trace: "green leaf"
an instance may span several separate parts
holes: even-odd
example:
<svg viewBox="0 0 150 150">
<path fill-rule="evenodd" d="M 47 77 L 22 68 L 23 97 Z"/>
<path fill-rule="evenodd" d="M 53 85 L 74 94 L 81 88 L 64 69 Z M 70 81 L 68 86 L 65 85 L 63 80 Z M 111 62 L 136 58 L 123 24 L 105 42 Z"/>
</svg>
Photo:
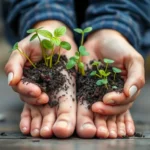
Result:
<svg viewBox="0 0 150 150">
<path fill-rule="evenodd" d="M 90 74 L 90 76 L 92 76 L 96 75 L 97 72 L 96 71 L 92 71 Z"/>
<path fill-rule="evenodd" d="M 83 30 L 79 28 L 74 29 L 75 32 L 82 34 L 83 32 Z"/>
<path fill-rule="evenodd" d="M 43 36 L 43 37 L 51 39 L 52 37 L 52 33 L 46 30 L 37 30 L 37 33 Z"/>
<path fill-rule="evenodd" d="M 66 32 L 66 27 L 64 26 L 60 27 L 56 29 L 55 28 L 54 35 L 55 37 L 59 37 L 64 35 Z"/>
<path fill-rule="evenodd" d="M 115 86 L 112 86 L 112 89 L 117 89 L 119 87 Z"/>
<path fill-rule="evenodd" d="M 57 37 L 52 37 L 52 39 L 51 40 L 54 45 L 59 46 L 61 42 L 59 38 Z"/>
<path fill-rule="evenodd" d="M 114 63 L 114 60 L 109 59 L 105 58 L 104 57 L 104 62 L 110 64 L 110 63 Z"/>
<path fill-rule="evenodd" d="M 92 66 L 96 65 L 94 66 L 98 66 L 102 63 L 98 61 L 94 61 L 92 64 Z"/>
<path fill-rule="evenodd" d="M 79 53 L 80 51 L 81 56 L 88 56 L 90 54 L 85 50 L 87 49 L 83 46 L 80 46 L 79 49 Z"/>
<path fill-rule="evenodd" d="M 32 33 L 36 32 L 38 30 L 36 29 L 31 29 L 27 30 L 27 33 L 31 34 Z"/>
<path fill-rule="evenodd" d="M 53 43 L 50 41 L 46 39 L 44 39 L 44 41 L 43 39 L 41 43 L 43 47 L 44 48 L 47 50 L 51 50 L 53 47 Z"/>
<path fill-rule="evenodd" d="M 49 56 L 45 58 L 47 59 L 48 60 L 52 57 Z"/>
<path fill-rule="evenodd" d="M 88 27 L 83 30 L 86 34 L 87 33 L 92 31 L 92 27 Z"/>
<path fill-rule="evenodd" d="M 102 83 L 105 84 L 109 83 L 108 82 L 108 80 L 106 79 L 102 79 Z"/>
<path fill-rule="evenodd" d="M 18 42 L 16 42 L 13 47 L 11 51 L 17 50 L 18 48 Z"/>
<path fill-rule="evenodd" d="M 60 44 L 61 47 L 67 50 L 70 50 L 71 48 L 71 46 L 68 42 L 62 41 Z"/>
<path fill-rule="evenodd" d="M 106 74 L 104 70 L 99 70 L 99 73 L 103 76 L 107 75 Z"/>
<path fill-rule="evenodd" d="M 80 55 L 78 51 L 74 54 L 76 55 L 74 56 L 77 61 L 80 57 Z"/>
<path fill-rule="evenodd" d="M 72 60 L 76 62 L 77 60 L 75 56 L 71 57 L 70 57 L 69 61 Z"/>
<path fill-rule="evenodd" d="M 35 34 L 30 38 L 30 41 L 34 40 L 34 39 L 39 35 Z"/>
<path fill-rule="evenodd" d="M 78 65 L 79 68 L 83 69 L 84 67 L 84 63 L 83 62 L 79 62 Z"/>
<path fill-rule="evenodd" d="M 103 83 L 102 80 L 97 80 L 96 85 L 100 86 L 104 84 Z"/>
<path fill-rule="evenodd" d="M 115 67 L 111 68 L 113 69 L 113 72 L 117 73 L 121 73 L 122 72 L 121 69 Z"/>
<path fill-rule="evenodd" d="M 70 59 L 66 65 L 66 68 L 69 69 L 73 68 L 76 64 L 76 63 L 77 62 L 72 59 Z"/>
<path fill-rule="evenodd" d="M 110 72 L 108 72 L 104 75 L 107 76 L 108 76 L 112 73 Z"/>
</svg>

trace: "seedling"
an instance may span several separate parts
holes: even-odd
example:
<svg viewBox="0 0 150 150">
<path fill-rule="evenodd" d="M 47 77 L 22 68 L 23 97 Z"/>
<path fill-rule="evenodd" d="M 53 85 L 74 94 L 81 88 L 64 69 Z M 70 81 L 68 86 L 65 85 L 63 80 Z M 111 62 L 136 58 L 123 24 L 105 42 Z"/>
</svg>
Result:
<svg viewBox="0 0 150 150">
<path fill-rule="evenodd" d="M 99 69 L 99 67 L 101 63 L 100 61 L 94 61 L 92 64 L 92 66 L 96 66 L 96 70 L 97 68 L 96 72 L 95 70 L 90 73 L 90 76 L 97 76 L 97 77 L 101 79 L 97 80 L 96 85 L 100 86 L 102 85 L 106 85 L 104 86 L 108 89 L 107 83 L 108 85 L 108 78 L 107 80 L 108 76 L 112 73 L 110 72 L 108 72 L 108 65 L 114 62 L 114 60 L 109 59 L 105 58 L 103 61 L 105 62 L 105 69 L 103 70 L 104 69 Z M 115 67 L 111 68 L 113 69 L 114 75 L 114 80 L 115 82 L 116 73 L 121 73 L 121 70 Z M 112 88 L 116 89 L 117 87 L 115 86 Z"/>
<path fill-rule="evenodd" d="M 84 38 L 85 33 L 91 32 L 92 31 L 92 27 L 88 27 L 83 30 L 79 28 L 74 29 L 74 31 L 80 34 L 81 34 L 81 42 L 79 48 L 79 49 L 75 54 L 74 56 L 70 58 L 66 66 L 67 69 L 70 69 L 74 67 L 75 66 L 77 66 L 79 73 L 83 75 L 84 77 L 85 73 L 85 66 L 83 62 L 82 61 L 82 57 L 85 56 L 89 56 L 89 53 L 87 52 L 85 47 L 83 46 Z"/>
<path fill-rule="evenodd" d="M 11 51 L 11 52 L 15 50 L 18 50 L 21 55 L 25 57 L 34 68 L 36 68 L 36 66 L 34 64 L 29 58 L 23 51 L 19 49 L 18 43 L 19 42 L 15 43 Z"/>
<path fill-rule="evenodd" d="M 33 39 L 38 38 L 41 46 L 43 58 L 45 62 L 45 65 L 50 67 L 51 69 L 53 65 L 53 63 L 52 65 L 53 61 L 53 57 L 55 48 L 58 47 L 59 51 L 58 57 L 56 63 L 55 61 L 55 66 L 58 62 L 59 64 L 60 59 L 61 49 L 62 48 L 66 50 L 70 50 L 71 49 L 71 45 L 67 42 L 65 41 L 61 41 L 60 37 L 64 35 L 66 32 L 66 27 L 62 26 L 62 27 L 57 28 L 54 30 L 54 34 L 53 34 L 49 31 L 41 29 L 43 28 L 34 29 L 30 29 L 26 32 L 29 33 L 34 33 L 30 39 L 30 41 L 35 40 Z M 42 40 L 41 41 L 40 35 L 44 37 L 45 38 L 47 38 Z M 50 50 L 50 55 L 49 53 Z"/>
<path fill-rule="evenodd" d="M 114 80 L 115 82 L 116 75 L 117 73 L 121 73 L 121 70 L 119 68 L 113 67 L 112 70 L 113 68 L 114 76 Z"/>
</svg>

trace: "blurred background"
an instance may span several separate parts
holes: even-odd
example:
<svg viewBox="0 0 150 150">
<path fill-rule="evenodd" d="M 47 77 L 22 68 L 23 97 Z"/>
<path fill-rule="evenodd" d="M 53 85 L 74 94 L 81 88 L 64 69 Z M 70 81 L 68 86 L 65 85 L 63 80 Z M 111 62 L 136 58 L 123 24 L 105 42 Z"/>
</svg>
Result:
<svg viewBox="0 0 150 150">
<path fill-rule="evenodd" d="M 0 131 L 19 131 L 18 127 L 19 123 L 20 114 L 22 107 L 23 103 L 19 100 L 19 98 L 16 93 L 11 90 L 7 83 L 7 78 L 4 72 L 4 66 L 8 59 L 10 54 L 8 52 L 11 47 L 6 40 L 4 31 L 4 27 L 2 19 L 1 4 L 1 0 L 0 2 Z M 150 120 L 150 114 L 149 116 L 150 110 L 150 57 L 148 56 L 145 61 L 146 75 L 146 82 L 145 86 L 142 90 L 140 95 L 134 104 L 131 110 L 138 131 L 146 131 L 150 129 L 150 124 L 149 126 Z"/>
</svg>

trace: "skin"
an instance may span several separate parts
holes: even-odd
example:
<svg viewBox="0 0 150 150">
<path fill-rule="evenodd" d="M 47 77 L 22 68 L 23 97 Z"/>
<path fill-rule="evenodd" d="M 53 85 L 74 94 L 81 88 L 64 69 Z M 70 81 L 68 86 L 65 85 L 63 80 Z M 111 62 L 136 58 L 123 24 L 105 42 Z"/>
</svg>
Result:
<svg viewBox="0 0 150 150">
<path fill-rule="evenodd" d="M 135 129 L 133 120 L 128 109 L 131 107 L 134 100 L 137 96 L 140 90 L 144 83 L 144 69 L 142 69 L 144 63 L 142 58 L 124 38 L 118 32 L 110 30 L 103 30 L 94 33 L 90 35 L 85 44 L 85 46 L 90 53 L 90 59 L 84 58 L 83 61 L 88 62 L 92 59 L 105 58 L 110 52 L 112 57 L 116 62 L 116 64 L 120 64 L 120 66 L 116 66 L 124 70 L 124 74 L 123 74 L 126 78 L 126 82 L 124 90 L 124 94 L 116 95 L 116 93 L 111 93 L 107 95 L 103 98 L 104 103 L 100 102 L 95 103 L 92 107 L 92 111 L 86 108 L 86 104 L 82 105 L 78 104 L 76 109 L 76 102 L 71 100 L 69 96 L 63 97 L 59 102 L 59 107 L 54 108 L 50 108 L 47 103 L 49 99 L 46 93 L 41 92 L 41 90 L 35 85 L 31 83 L 27 84 L 23 84 L 21 80 L 22 76 L 22 67 L 29 64 L 16 50 L 12 53 L 5 67 L 5 69 L 7 76 L 11 71 L 13 74 L 13 79 L 8 83 L 13 89 L 16 92 L 20 95 L 21 100 L 25 102 L 23 110 L 21 114 L 20 129 L 23 134 L 30 134 L 34 137 L 40 137 L 48 138 L 54 135 L 60 138 L 66 138 L 72 135 L 75 127 L 78 135 L 83 138 L 90 138 L 96 136 L 99 138 L 114 138 L 125 135 L 133 135 Z M 38 62 L 41 58 L 41 51 L 37 42 L 29 42 L 31 35 L 19 42 L 19 47 L 30 57 L 33 62 Z M 74 55 L 76 49 L 77 49 L 76 45 L 73 40 L 73 36 L 70 30 L 67 28 L 67 34 L 63 38 L 67 41 L 72 45 L 72 50 L 66 53 L 66 51 L 62 51 L 68 58 Z M 36 28 L 41 27 L 41 26 L 51 31 L 58 27 L 64 25 L 58 21 L 44 21 L 35 25 Z M 133 84 L 138 85 L 138 91 L 134 96 L 129 98 L 129 87 Z M 135 79 L 133 79 L 135 71 L 133 67 L 138 65 L 140 69 L 141 68 L 137 74 L 140 76 Z M 70 87 L 68 93 L 74 96 L 75 87 Z M 107 101 L 114 99 L 115 104 L 107 104 Z M 116 42 L 117 44 L 121 44 L 113 47 L 109 46 L 112 40 L 112 44 Z M 138 82 L 140 78 L 141 84 L 136 83 Z M 73 77 L 72 84 L 75 80 Z M 62 92 L 57 95 L 61 94 L 65 91 L 60 91 Z M 91 54 L 91 48 L 93 49 Z M 44 107 L 42 104 L 46 104 Z M 75 115 L 77 110 L 77 116 Z M 119 55 L 120 57 L 116 56 Z"/>
</svg>

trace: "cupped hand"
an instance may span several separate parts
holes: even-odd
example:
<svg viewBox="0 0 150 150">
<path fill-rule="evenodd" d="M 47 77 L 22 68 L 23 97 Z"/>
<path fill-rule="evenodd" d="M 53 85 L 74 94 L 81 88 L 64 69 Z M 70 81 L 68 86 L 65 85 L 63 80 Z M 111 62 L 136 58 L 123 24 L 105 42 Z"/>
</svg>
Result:
<svg viewBox="0 0 150 150">
<path fill-rule="evenodd" d="M 49 100 L 48 96 L 46 93 L 42 92 L 40 88 L 36 85 L 31 83 L 27 84 L 24 84 L 21 79 L 22 79 L 23 73 L 23 67 L 25 66 L 29 66 L 30 64 L 25 57 L 24 57 L 17 51 L 13 51 L 5 67 L 5 71 L 8 77 L 8 84 L 12 87 L 15 92 L 19 93 L 21 100 L 24 101 L 29 104 L 34 104 L 38 105 L 47 103 Z M 30 39 L 32 35 L 29 35 L 18 43 L 19 47 L 19 49 L 25 53 L 30 59 L 31 61 L 35 63 L 41 60 L 42 58 L 42 54 L 40 45 L 38 39 L 34 40 L 31 42 L 30 43 Z M 70 43 L 72 47 L 71 50 L 66 52 L 67 51 L 63 50 L 62 49 L 61 54 L 65 55 L 69 58 L 73 55 L 74 55 L 76 49 L 76 45 L 73 40 L 73 36 L 70 30 L 68 29 L 67 28 L 67 33 L 61 39 Z M 64 26 L 64 24 L 58 21 L 44 21 L 36 24 L 34 28 L 37 28 L 42 27 L 47 30 L 52 31 L 58 27 L 63 26 Z"/>
<path fill-rule="evenodd" d="M 132 106 L 134 100 L 135 100 L 139 93 L 145 82 L 144 67 L 144 61 L 142 57 L 129 43 L 120 33 L 114 30 L 106 29 L 92 33 L 91 35 L 90 35 L 85 43 L 86 50 L 90 53 L 90 57 L 86 57 L 82 60 L 86 63 L 87 63 L 91 60 L 95 59 L 98 60 L 102 60 L 105 58 L 113 59 L 116 62 L 112 65 L 119 68 L 122 70 L 122 76 L 124 77 L 125 81 L 124 88 L 122 93 L 111 92 L 106 94 L 103 98 L 103 102 L 96 102 L 92 107 L 92 111 L 95 112 L 100 113 L 104 115 L 112 115 L 119 114 L 126 111 L 128 109 Z"/>
</svg>

